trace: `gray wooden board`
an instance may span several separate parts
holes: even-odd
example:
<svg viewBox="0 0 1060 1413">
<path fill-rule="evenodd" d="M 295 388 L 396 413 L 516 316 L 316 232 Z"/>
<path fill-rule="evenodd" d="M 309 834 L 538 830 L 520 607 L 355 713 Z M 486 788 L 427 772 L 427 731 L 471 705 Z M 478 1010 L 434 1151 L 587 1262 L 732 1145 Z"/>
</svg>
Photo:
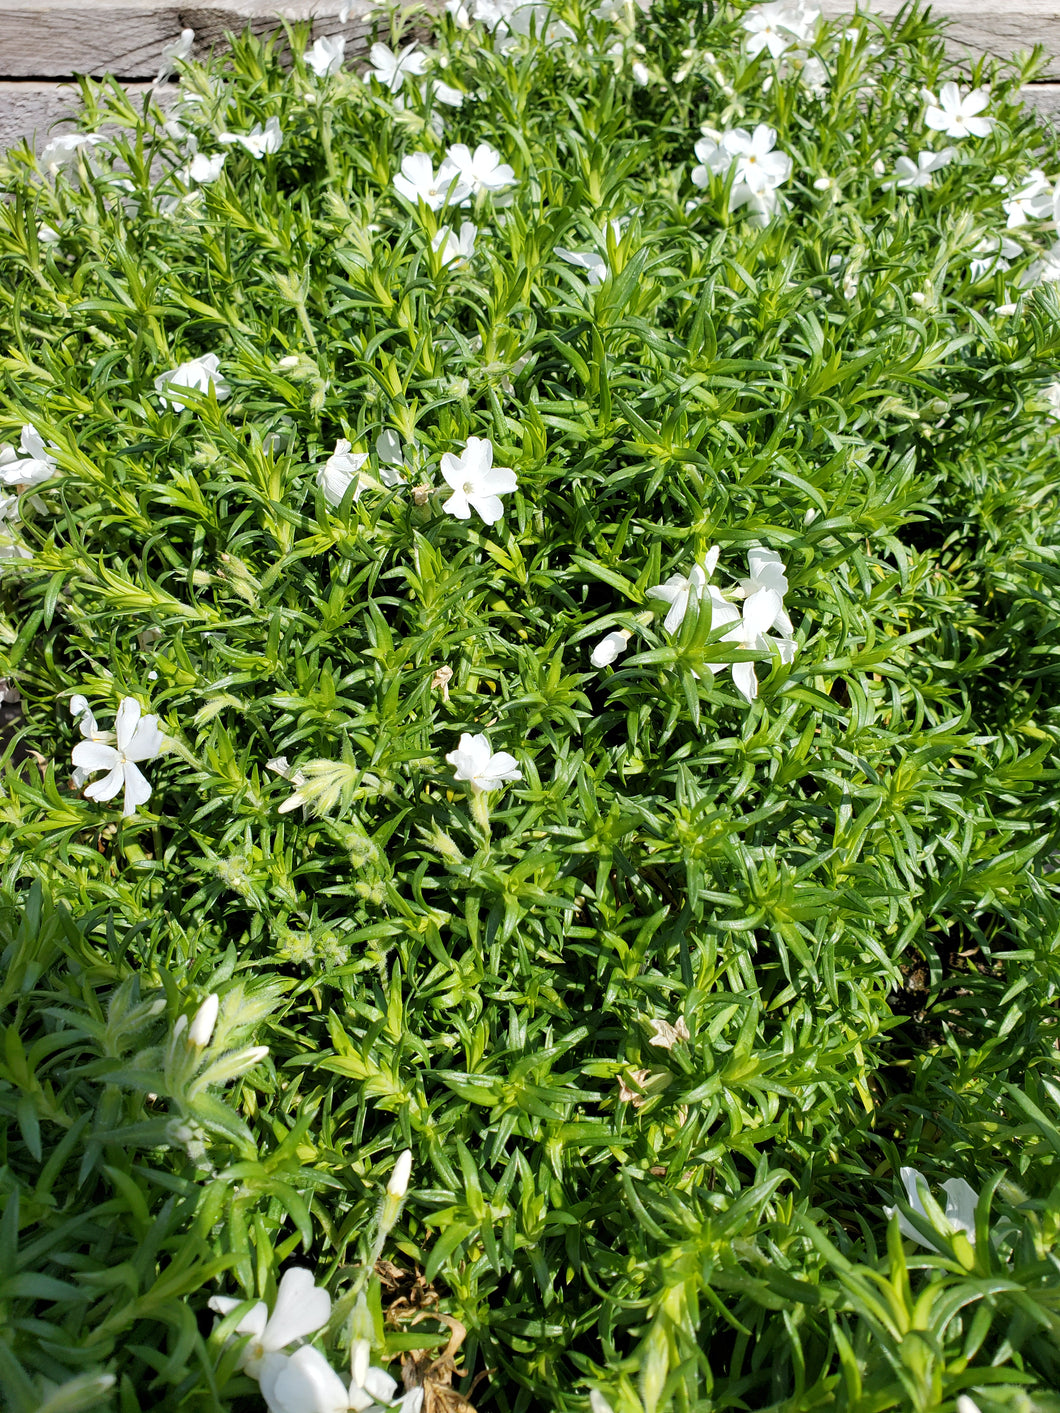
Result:
<svg viewBox="0 0 1060 1413">
<path fill-rule="evenodd" d="M 197 54 L 204 54 L 221 41 L 225 31 L 240 30 L 249 22 L 256 30 L 270 29 L 278 13 L 289 19 L 315 19 L 317 33 L 345 33 L 351 40 L 364 35 L 376 6 L 369 0 L 356 0 L 344 26 L 336 21 L 343 0 L 0 0 L 0 78 L 54 78 L 70 76 L 74 71 L 101 74 L 108 71 L 121 78 L 148 79 L 155 74 L 162 45 L 175 39 L 184 26 L 195 29 Z M 1060 0 L 935 0 L 934 12 L 951 20 L 950 40 L 953 51 L 1007 55 L 1041 42 L 1053 56 L 1060 56 Z M 851 0 L 815 0 L 828 17 L 851 12 Z M 872 0 L 871 8 L 883 16 L 894 16 L 903 0 Z M 1046 77 L 1060 78 L 1060 59 L 1054 58 Z"/>
<path fill-rule="evenodd" d="M 1051 57 L 1041 77 L 1047 79 L 1060 79 L 1060 0 L 934 0 L 932 10 L 936 18 L 945 17 L 948 21 L 948 48 L 954 56 L 986 54 L 1006 58 L 1021 50 L 1027 50 L 1038 44 L 1043 45 Z M 860 6 L 885 18 L 893 18 L 902 7 L 904 0 L 872 0 Z M 827 18 L 836 18 L 853 10 L 850 0 L 813 0 Z"/>
<path fill-rule="evenodd" d="M 195 30 L 195 57 L 203 57 L 222 43 L 226 32 L 241 32 L 248 24 L 259 33 L 275 30 L 278 16 L 291 20 L 313 20 L 314 34 L 345 35 L 349 42 L 363 41 L 379 9 L 368 0 L 354 0 L 347 21 L 339 23 L 342 0 L 53 0 L 51 0 L 0 0 L 0 78 L 64 78 L 77 72 L 100 76 L 109 72 L 122 79 L 150 79 L 157 73 L 162 47 L 176 39 L 185 27 Z"/>
</svg>

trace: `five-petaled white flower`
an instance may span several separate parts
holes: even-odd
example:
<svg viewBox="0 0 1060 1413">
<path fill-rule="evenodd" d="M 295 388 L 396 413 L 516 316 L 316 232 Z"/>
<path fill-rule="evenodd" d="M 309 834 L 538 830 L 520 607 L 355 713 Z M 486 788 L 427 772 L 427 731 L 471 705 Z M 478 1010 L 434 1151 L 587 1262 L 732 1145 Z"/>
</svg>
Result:
<svg viewBox="0 0 1060 1413">
<path fill-rule="evenodd" d="M 772 0 L 772 3 L 757 4 L 745 13 L 742 24 L 748 35 L 746 46 L 749 56 L 754 57 L 765 48 L 773 58 L 778 58 L 795 43 L 809 38 L 820 14 L 818 10 L 808 10 L 802 0 Z"/>
<path fill-rule="evenodd" d="M 136 763 L 157 757 L 163 748 L 164 740 L 155 715 L 141 716 L 140 704 L 134 698 L 124 698 L 118 708 L 115 724 L 116 745 L 112 746 L 96 738 L 83 740 L 74 747 L 72 755 L 73 764 L 87 774 L 108 771 L 104 778 L 86 787 L 84 793 L 87 798 L 99 801 L 109 801 L 124 787 L 122 816 L 131 816 L 138 805 L 144 804 L 151 796 L 152 788 Z"/>
<path fill-rule="evenodd" d="M 598 286 L 607 278 L 608 267 L 604 258 L 596 252 L 588 251 L 574 251 L 559 247 L 555 247 L 555 254 L 564 261 L 586 272 L 587 282 L 590 287 Z"/>
<path fill-rule="evenodd" d="M 219 356 L 211 353 L 182 363 L 175 369 L 159 375 L 153 382 L 163 406 L 179 407 L 184 405 L 178 390 L 187 389 L 206 394 L 212 390 L 217 402 L 225 400 L 230 394 L 230 386 L 219 373 Z"/>
<path fill-rule="evenodd" d="M 492 525 L 500 519 L 504 509 L 500 496 L 517 490 L 516 472 L 508 468 L 493 466 L 493 447 L 490 439 L 470 436 L 460 457 L 446 452 L 441 459 L 442 476 L 454 493 L 441 507 L 449 513 L 462 520 L 469 519 L 473 508 L 486 524 Z"/>
<path fill-rule="evenodd" d="M 21 430 L 19 453 L 8 443 L 0 444 L 0 486 L 15 486 L 24 489 L 38 485 L 58 474 L 58 468 L 54 457 L 45 446 L 41 437 L 30 424 L 24 424 Z"/>
<path fill-rule="evenodd" d="M 1045 175 L 1039 168 L 1029 174 L 1024 184 L 1002 203 L 1007 216 L 1007 229 L 1022 227 L 1030 220 L 1041 220 L 1050 216 L 1053 204 L 1053 189 Z"/>
<path fill-rule="evenodd" d="M 473 256 L 478 229 L 473 223 L 464 221 L 461 225 L 457 234 L 448 226 L 441 227 L 431 241 L 432 250 L 441 252 L 441 262 L 443 266 L 455 263 L 465 263 Z"/>
<path fill-rule="evenodd" d="M 747 203 L 762 224 L 766 224 L 780 202 L 776 188 L 790 177 L 793 163 L 789 154 L 775 150 L 776 131 L 766 124 L 758 124 L 752 133 L 740 128 L 714 134 L 705 134 L 695 145 L 695 153 L 702 163 L 691 172 L 692 183 L 702 188 L 709 187 L 711 175 L 724 175 L 735 165 L 735 170 L 729 198 L 729 211 L 735 211 Z"/>
<path fill-rule="evenodd" d="M 930 187 L 932 174 L 948 165 L 956 155 L 956 149 L 948 147 L 936 152 L 925 150 L 920 151 L 915 162 L 909 156 L 903 155 L 897 158 L 894 176 L 883 185 L 903 189 L 917 189 Z"/>
<path fill-rule="evenodd" d="M 988 90 L 977 88 L 963 95 L 955 82 L 947 82 L 941 87 L 938 103 L 930 102 L 926 108 L 925 121 L 928 127 L 954 138 L 969 136 L 983 137 L 988 135 L 993 125 L 993 119 L 980 115 L 989 102 Z"/>
<path fill-rule="evenodd" d="M 446 151 L 442 170 L 451 169 L 458 173 L 462 181 L 473 193 L 501 191 L 514 183 L 516 179 L 514 169 L 508 164 L 502 162 L 500 153 L 486 143 L 479 143 L 473 153 L 466 144 L 455 144 Z"/>
<path fill-rule="evenodd" d="M 286 1271 L 279 1284 L 276 1300 L 271 1313 L 265 1302 L 257 1302 L 235 1327 L 235 1334 L 252 1336 L 240 1354 L 240 1367 L 253 1378 L 263 1378 L 263 1365 L 268 1355 L 279 1353 L 288 1346 L 311 1336 L 327 1324 L 331 1313 L 331 1299 L 327 1291 L 315 1285 L 313 1273 L 306 1269 L 294 1267 Z M 243 1303 L 234 1297 L 214 1296 L 208 1302 L 210 1309 L 223 1317 Z"/>
<path fill-rule="evenodd" d="M 648 596 L 661 599 L 671 605 L 664 621 L 664 628 L 671 634 L 677 632 L 689 610 L 694 612 L 709 578 L 716 566 L 720 551 L 716 546 L 710 549 L 705 557 L 703 565 L 695 564 L 688 575 L 674 574 L 664 583 L 648 589 Z"/>
<path fill-rule="evenodd" d="M 612 631 L 605 635 L 596 646 L 591 654 L 590 661 L 593 667 L 600 669 L 613 663 L 621 653 L 625 651 L 633 635 L 630 630 L 621 629 Z"/>
<path fill-rule="evenodd" d="M 267 154 L 273 154 L 278 151 L 282 143 L 283 134 L 277 117 L 273 116 L 268 119 L 263 127 L 260 123 L 256 124 L 249 134 L 241 134 L 226 132 L 219 134 L 218 141 L 225 144 L 240 144 L 253 158 L 258 159 Z"/>
<path fill-rule="evenodd" d="M 975 1240 L 975 1215 L 979 1194 L 962 1178 L 949 1178 L 941 1185 L 947 1198 L 944 1214 L 946 1226 L 939 1228 L 927 1211 L 919 1190 L 919 1182 L 928 1188 L 927 1181 L 919 1171 L 903 1165 L 900 1169 L 900 1176 L 906 1191 L 908 1203 L 918 1215 L 922 1216 L 944 1236 L 951 1236 L 961 1230 L 974 1246 Z M 898 1212 L 899 1227 L 902 1235 L 930 1249 L 938 1249 L 930 1239 L 920 1233 L 902 1213 Z M 884 1212 L 889 1220 L 898 1208 L 884 1206 Z"/>
<path fill-rule="evenodd" d="M 369 459 L 366 453 L 351 453 L 351 443 L 345 439 L 339 439 L 336 444 L 335 451 L 317 473 L 316 482 L 323 492 L 328 504 L 334 507 L 339 506 L 351 483 L 356 485 L 353 499 L 356 503 L 367 481 L 361 475 L 361 469 Z"/>
<path fill-rule="evenodd" d="M 400 173 L 393 178 L 393 184 L 398 193 L 413 204 L 422 201 L 429 209 L 437 211 L 447 204 L 459 205 L 471 195 L 471 185 L 462 179 L 457 169 L 444 159 L 436 175 L 429 155 L 424 152 L 415 152 L 406 156 L 402 161 Z"/>
<path fill-rule="evenodd" d="M 489 792 L 500 788 L 505 782 L 521 780 L 522 774 L 513 755 L 504 751 L 493 753 L 486 735 L 482 733 L 474 735 L 465 732 L 461 735 L 457 748 L 445 756 L 446 761 L 454 767 L 454 777 L 456 781 L 470 783 L 473 792 Z"/>
<path fill-rule="evenodd" d="M 319 37 L 304 54 L 303 59 L 319 78 L 325 78 L 337 72 L 341 69 L 345 54 L 346 40 L 344 36 Z"/>
<path fill-rule="evenodd" d="M 369 60 L 372 67 L 364 75 L 365 83 L 373 79 L 394 94 L 400 90 L 406 76 L 421 76 L 426 70 L 426 57 L 413 43 L 396 53 L 386 44 L 374 43 L 369 50 Z"/>
<path fill-rule="evenodd" d="M 772 645 L 777 648 L 782 662 L 791 663 L 797 646 L 793 639 L 767 637 L 768 631 L 783 614 L 781 595 L 772 588 L 758 588 L 744 600 L 742 615 L 716 588 L 711 587 L 712 629 L 721 627 L 728 622 L 733 625 L 722 635 L 722 641 L 730 642 L 748 651 L 769 652 Z M 733 684 L 749 703 L 757 697 L 758 685 L 753 661 L 744 661 L 718 665 L 720 671 L 726 666 L 731 669 Z"/>
</svg>

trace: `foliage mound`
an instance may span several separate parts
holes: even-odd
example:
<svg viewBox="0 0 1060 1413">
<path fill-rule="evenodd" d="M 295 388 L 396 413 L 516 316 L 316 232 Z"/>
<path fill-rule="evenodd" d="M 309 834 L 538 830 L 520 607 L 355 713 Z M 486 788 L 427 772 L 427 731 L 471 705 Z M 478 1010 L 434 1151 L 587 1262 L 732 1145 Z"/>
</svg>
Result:
<svg viewBox="0 0 1060 1413">
<path fill-rule="evenodd" d="M 335 1304 L 314 1345 L 339 1371 L 365 1337 L 375 1365 L 428 1378 L 427 1410 L 459 1407 L 441 1351 L 463 1324 L 456 1387 L 480 1410 L 845 1409 L 1058 1409 L 1060 1380 L 1060 909 L 1053 875 L 1060 664 L 1060 463 L 1052 413 L 1060 334 L 1050 220 L 1058 141 L 1019 105 L 1038 58 L 958 75 L 924 14 L 825 25 L 793 3 L 777 38 L 766 10 L 672 0 L 508 15 L 480 2 L 438 20 L 427 57 L 334 65 L 297 29 L 181 70 L 179 109 L 136 111 L 117 85 L 84 82 L 83 142 L 11 151 L 0 165 L 0 472 L 5 477 L 2 674 L 23 698 L 0 801 L 3 975 L 0 1381 L 12 1411 L 261 1409 L 233 1316 L 217 1332 L 210 1296 L 273 1300 L 283 1271 L 308 1266 Z M 414 1157 L 405 1207 L 380 1202 L 400 1151 Z M 141 709 L 140 760 L 105 737 Z M 380 40 L 408 42 L 408 15 L 381 19 Z M 987 102 L 958 133 L 969 82 Z M 482 471 L 485 440 L 509 479 Z"/>
</svg>

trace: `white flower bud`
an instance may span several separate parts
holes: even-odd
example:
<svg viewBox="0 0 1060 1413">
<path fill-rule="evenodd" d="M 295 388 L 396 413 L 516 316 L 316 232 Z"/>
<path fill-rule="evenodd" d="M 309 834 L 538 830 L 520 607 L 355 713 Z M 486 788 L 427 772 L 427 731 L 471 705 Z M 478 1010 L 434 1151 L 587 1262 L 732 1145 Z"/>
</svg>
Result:
<svg viewBox="0 0 1060 1413">
<path fill-rule="evenodd" d="M 203 1048 L 209 1045 L 217 1018 L 219 1007 L 219 997 L 217 993 L 211 993 L 200 1006 L 191 1023 L 188 1033 L 188 1041 L 191 1045 Z"/>
<path fill-rule="evenodd" d="M 351 1346 L 351 1373 L 353 1385 L 359 1389 L 363 1388 L 369 1373 L 371 1348 L 368 1339 L 361 1338 L 354 1340 Z"/>
<path fill-rule="evenodd" d="M 412 1150 L 404 1150 L 399 1156 L 387 1186 L 388 1196 L 400 1198 L 404 1197 L 407 1191 L 412 1167 Z"/>
<path fill-rule="evenodd" d="M 632 636 L 631 630 L 616 630 L 607 634 L 596 646 L 590 658 L 592 666 L 599 669 L 611 664 L 626 648 Z"/>
</svg>

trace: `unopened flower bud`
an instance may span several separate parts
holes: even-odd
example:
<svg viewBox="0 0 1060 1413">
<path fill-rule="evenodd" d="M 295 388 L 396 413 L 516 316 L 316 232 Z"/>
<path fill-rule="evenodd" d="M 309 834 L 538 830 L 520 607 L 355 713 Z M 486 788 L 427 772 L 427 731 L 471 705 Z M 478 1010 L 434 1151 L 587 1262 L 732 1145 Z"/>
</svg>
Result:
<svg viewBox="0 0 1060 1413">
<path fill-rule="evenodd" d="M 351 1375 L 353 1385 L 359 1389 L 363 1388 L 367 1378 L 370 1365 L 371 1346 L 368 1340 L 362 1338 L 354 1340 L 351 1346 Z"/>
<path fill-rule="evenodd" d="M 412 1165 L 412 1150 L 404 1150 L 399 1156 L 387 1186 L 387 1192 L 390 1196 L 400 1198 L 404 1197 L 407 1191 Z"/>
<path fill-rule="evenodd" d="M 209 1045 L 217 1018 L 219 1007 L 219 997 L 217 993 L 211 993 L 199 1007 L 191 1023 L 188 1033 L 189 1044 L 202 1048 Z"/>
</svg>

